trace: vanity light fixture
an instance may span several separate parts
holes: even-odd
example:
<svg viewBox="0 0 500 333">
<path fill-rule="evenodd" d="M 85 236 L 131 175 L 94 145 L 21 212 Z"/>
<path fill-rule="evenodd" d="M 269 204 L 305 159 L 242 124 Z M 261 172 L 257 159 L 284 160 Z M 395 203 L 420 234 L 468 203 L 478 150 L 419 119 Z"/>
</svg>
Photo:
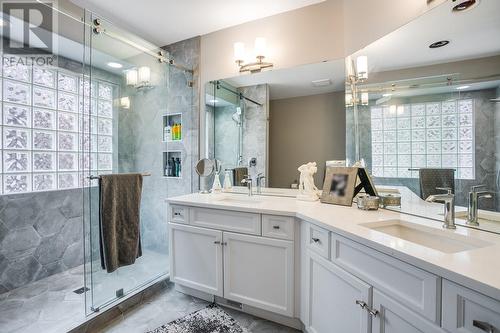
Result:
<svg viewBox="0 0 500 333">
<path fill-rule="evenodd" d="M 244 43 L 240 42 L 234 43 L 234 56 L 236 64 L 239 66 L 239 73 L 246 72 L 256 73 L 262 71 L 262 69 L 269 68 L 273 67 L 273 64 L 268 62 L 264 62 L 265 55 L 267 48 L 266 43 L 266 39 L 262 37 L 258 37 L 255 39 L 254 50 L 255 56 L 257 60 L 253 62 L 245 64 L 245 47 Z"/>
<path fill-rule="evenodd" d="M 361 95 L 361 105 L 366 106 L 369 104 L 369 93 L 367 92 L 362 92 Z"/>
<path fill-rule="evenodd" d="M 151 81 L 151 70 L 148 66 L 143 66 L 136 69 L 131 69 L 126 71 L 125 74 L 126 84 L 129 86 L 133 86 L 138 89 L 147 89 L 152 88 Z"/>
</svg>

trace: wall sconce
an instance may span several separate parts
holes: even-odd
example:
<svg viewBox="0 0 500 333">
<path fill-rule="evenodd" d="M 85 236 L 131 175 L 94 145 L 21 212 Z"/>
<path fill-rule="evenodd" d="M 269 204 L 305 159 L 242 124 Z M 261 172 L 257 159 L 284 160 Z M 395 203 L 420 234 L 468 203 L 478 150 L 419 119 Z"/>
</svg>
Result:
<svg viewBox="0 0 500 333">
<path fill-rule="evenodd" d="M 264 62 L 265 55 L 267 47 L 266 46 L 266 39 L 262 37 L 255 38 L 254 51 L 257 61 L 246 64 L 244 63 L 245 55 L 245 47 L 244 43 L 240 42 L 234 43 L 234 55 L 235 61 L 239 67 L 239 73 L 246 72 L 256 73 L 265 68 L 269 68 L 273 67 L 273 64 L 268 62 Z"/>
<path fill-rule="evenodd" d="M 143 66 L 136 69 L 132 69 L 125 72 L 126 84 L 130 86 L 133 86 L 138 89 L 152 88 L 151 82 L 151 70 L 148 66 Z"/>
<path fill-rule="evenodd" d="M 368 60 L 367 56 L 358 56 L 356 59 L 356 66 L 354 66 L 354 61 L 350 56 L 346 58 L 346 66 L 347 78 L 349 83 L 353 84 L 366 81 L 368 78 Z"/>
<path fill-rule="evenodd" d="M 355 94 L 350 93 L 346 93 L 345 96 L 345 105 L 346 107 L 350 107 L 354 106 L 354 104 L 365 106 L 369 105 L 369 93 L 367 92 L 361 92 L 361 94 L 360 94 L 356 92 Z M 360 97 L 357 96 L 360 95 Z"/>
<path fill-rule="evenodd" d="M 128 97 L 121 97 L 119 101 L 120 107 L 124 109 L 130 109 L 130 98 Z"/>
</svg>

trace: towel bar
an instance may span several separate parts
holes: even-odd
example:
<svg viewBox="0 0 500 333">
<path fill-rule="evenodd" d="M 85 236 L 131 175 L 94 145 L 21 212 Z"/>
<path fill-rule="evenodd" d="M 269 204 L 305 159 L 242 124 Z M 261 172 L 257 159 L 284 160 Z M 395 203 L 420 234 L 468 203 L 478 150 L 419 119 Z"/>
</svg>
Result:
<svg viewBox="0 0 500 333">
<path fill-rule="evenodd" d="M 100 176 L 91 175 L 91 176 L 86 177 L 91 180 L 99 179 L 102 177 Z M 144 177 L 149 176 L 151 176 L 151 173 L 147 172 L 148 173 L 142 173 L 143 178 Z"/>
<path fill-rule="evenodd" d="M 419 168 L 408 168 L 408 171 L 418 171 L 421 169 Z M 456 172 L 458 170 L 454 169 L 452 169 Z"/>
</svg>

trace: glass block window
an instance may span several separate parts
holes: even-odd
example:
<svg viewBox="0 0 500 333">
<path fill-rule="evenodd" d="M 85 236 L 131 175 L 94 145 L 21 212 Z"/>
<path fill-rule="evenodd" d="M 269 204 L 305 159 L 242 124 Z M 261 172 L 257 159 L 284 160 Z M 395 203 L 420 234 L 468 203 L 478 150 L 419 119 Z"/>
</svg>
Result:
<svg viewBox="0 0 500 333">
<path fill-rule="evenodd" d="M 453 168 L 457 170 L 456 175 L 458 179 L 475 179 L 474 122 L 474 103 L 471 98 L 451 101 L 411 104 L 386 106 L 382 107 L 376 106 L 371 107 L 372 165 L 372 172 L 375 177 L 398 178 L 418 178 L 418 172 L 411 169 L 428 168 Z"/>
<path fill-rule="evenodd" d="M 2 107 L 0 121 L 0 145 L 2 163 L 0 163 L 0 193 L 5 194 L 74 188 L 90 185 L 86 177 L 88 173 L 97 174 L 111 172 L 113 167 L 113 94 L 116 87 L 108 82 L 97 80 L 90 83 L 88 78 L 62 69 L 21 65 L 9 66 L 4 65 L 1 74 L 1 85 L 0 94 Z"/>
</svg>

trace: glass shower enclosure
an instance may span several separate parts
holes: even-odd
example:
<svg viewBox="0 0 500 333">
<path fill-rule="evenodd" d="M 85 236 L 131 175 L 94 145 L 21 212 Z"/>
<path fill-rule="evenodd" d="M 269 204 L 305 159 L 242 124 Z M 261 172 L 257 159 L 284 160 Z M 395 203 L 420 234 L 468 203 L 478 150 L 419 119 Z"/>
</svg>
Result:
<svg viewBox="0 0 500 333">
<path fill-rule="evenodd" d="M 119 28 L 92 13 L 86 13 L 85 61 L 83 81 L 83 111 L 81 117 L 82 132 L 81 137 L 82 154 L 81 163 L 84 182 L 85 274 L 87 313 L 95 312 L 118 299 L 168 275 L 168 238 L 166 216 L 167 181 L 164 176 L 164 165 L 162 148 L 163 132 L 163 115 L 167 112 L 169 68 L 167 52 Z M 102 268 L 100 260 L 99 215 L 99 175 L 114 173 L 134 173 L 135 171 L 144 175 L 140 216 L 142 254 L 133 265 L 122 267 L 111 273 Z"/>
</svg>

